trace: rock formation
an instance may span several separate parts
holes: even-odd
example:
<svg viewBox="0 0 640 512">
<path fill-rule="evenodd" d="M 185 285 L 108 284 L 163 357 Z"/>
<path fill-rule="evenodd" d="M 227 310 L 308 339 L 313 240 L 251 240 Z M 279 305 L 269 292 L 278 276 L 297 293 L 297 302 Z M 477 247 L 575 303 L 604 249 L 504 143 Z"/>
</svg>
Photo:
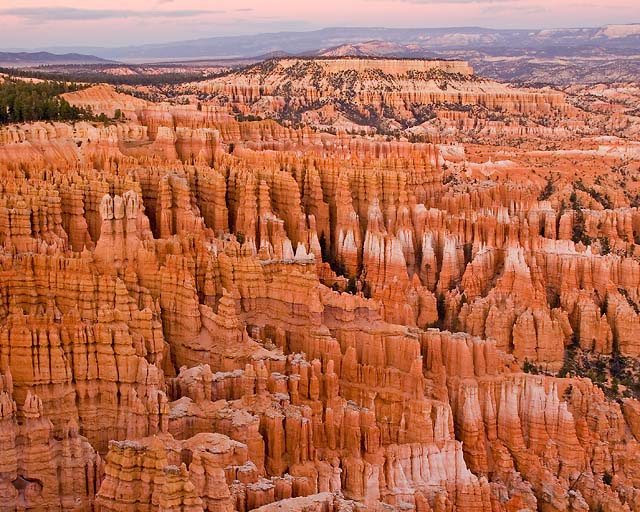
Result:
<svg viewBox="0 0 640 512">
<path fill-rule="evenodd" d="M 559 92 L 522 90 L 481 80 L 460 62 L 282 59 L 201 84 L 202 90 L 229 95 L 227 104 L 214 95 L 203 106 L 158 104 L 117 93 L 105 85 L 67 94 L 67 100 L 108 113 L 120 109 L 126 119 L 117 123 L 33 124 L 0 127 L 0 440 L 0 509 L 139 511 L 359 510 L 476 511 L 640 511 L 640 408 L 634 372 L 640 352 L 640 264 L 634 252 L 640 229 L 635 180 L 616 182 L 640 170 L 624 157 L 632 141 L 607 139 L 611 147 L 600 154 L 594 148 L 607 127 L 604 120 L 570 105 Z M 303 109 L 354 84 L 339 82 L 347 73 L 359 83 L 356 105 L 396 109 L 393 119 L 407 119 L 414 105 L 444 105 L 456 99 L 461 116 L 444 119 L 441 141 L 417 142 L 385 135 L 333 133 L 285 122 L 236 120 L 237 111 L 284 114 L 282 75 L 298 81 L 287 94 Z M 494 134 L 505 127 L 503 119 L 479 116 L 496 107 L 522 118 L 523 147 L 512 147 L 503 141 L 445 144 L 443 139 L 468 135 L 467 117 L 477 116 L 477 133 Z M 560 149 L 532 149 L 550 141 L 544 125 L 528 132 L 524 126 L 546 112 L 551 120 L 574 114 L 574 140 L 559 139 Z M 314 90 L 304 80 L 319 69 L 322 87 Z M 380 89 L 391 78 L 399 89 L 384 94 Z"/>
</svg>

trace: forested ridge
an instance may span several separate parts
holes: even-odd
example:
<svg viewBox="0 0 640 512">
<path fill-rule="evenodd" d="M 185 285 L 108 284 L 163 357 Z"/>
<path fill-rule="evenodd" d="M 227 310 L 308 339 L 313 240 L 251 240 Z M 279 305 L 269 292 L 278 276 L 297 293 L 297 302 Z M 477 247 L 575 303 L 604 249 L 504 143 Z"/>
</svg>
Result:
<svg viewBox="0 0 640 512">
<path fill-rule="evenodd" d="M 224 74 L 223 72 L 211 74 L 196 71 L 192 72 L 179 71 L 173 72 L 164 72 L 151 74 L 137 73 L 129 75 L 112 74 L 108 72 L 109 66 L 86 66 L 90 69 L 77 69 L 71 66 L 56 66 L 56 69 L 37 69 L 29 68 L 23 69 L 0 67 L 0 72 L 23 78 L 32 78 L 44 80 L 54 80 L 71 82 L 96 83 L 106 83 L 111 85 L 144 86 L 167 86 L 200 81 Z"/>
<path fill-rule="evenodd" d="M 84 86 L 68 82 L 46 81 L 35 83 L 6 77 L 0 85 L 0 124 L 34 121 L 58 121 L 91 120 L 95 118 L 90 109 L 73 106 L 59 95 L 80 89 Z"/>
</svg>

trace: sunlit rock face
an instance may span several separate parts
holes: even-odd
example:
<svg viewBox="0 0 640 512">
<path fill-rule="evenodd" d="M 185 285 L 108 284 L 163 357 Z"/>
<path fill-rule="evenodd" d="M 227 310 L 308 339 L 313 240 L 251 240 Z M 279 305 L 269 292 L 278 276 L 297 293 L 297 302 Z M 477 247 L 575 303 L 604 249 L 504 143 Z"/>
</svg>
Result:
<svg viewBox="0 0 640 512">
<path fill-rule="evenodd" d="M 530 91 L 479 80 L 463 62 L 361 59 L 283 59 L 201 84 L 201 89 L 229 95 L 190 105 L 148 102 L 99 86 L 66 95 L 69 101 L 109 113 L 121 110 L 127 120 L 115 123 L 33 124 L 0 127 L 0 510 L 316 511 L 630 511 L 640 509 L 640 409 L 632 379 L 640 347 L 640 267 L 634 245 L 640 237 L 634 138 L 639 120 L 626 113 L 620 138 L 606 136 L 613 118 L 577 108 L 562 94 L 545 90 Z M 442 137 L 415 143 L 405 131 L 395 136 L 335 130 L 271 121 L 236 121 L 234 109 L 277 112 L 283 77 L 301 76 L 287 94 L 301 106 L 341 92 L 326 85 L 342 72 L 354 77 L 359 104 L 406 114 L 410 104 L 442 106 L 424 133 L 440 129 Z M 498 104 L 507 118 L 481 117 L 474 140 L 467 139 L 476 108 L 492 109 Z M 304 81 L 315 73 L 322 87 L 313 89 Z M 450 108 L 453 96 L 473 109 Z M 548 113 L 547 126 L 536 123 L 541 110 Z M 375 89 L 389 79 L 398 90 Z M 507 124 L 510 116 L 522 116 L 522 125 Z M 190 83 L 175 92 L 190 94 Z"/>
<path fill-rule="evenodd" d="M 439 117 L 456 125 L 471 120 L 477 129 L 485 116 L 469 115 L 472 111 L 482 110 L 536 116 L 546 116 L 571 110 L 562 93 L 550 90 L 520 89 L 473 75 L 473 68 L 463 61 L 403 59 L 331 58 L 312 59 L 302 58 L 283 58 L 266 61 L 250 68 L 205 81 L 192 83 L 188 89 L 207 95 L 213 100 L 227 102 L 239 113 L 278 118 L 286 122 L 302 123 L 318 127 L 331 127 L 357 132 L 361 130 L 389 132 L 411 127 L 420 135 L 429 131 L 425 123 Z M 438 135 L 447 137 L 446 131 L 439 130 Z"/>
</svg>

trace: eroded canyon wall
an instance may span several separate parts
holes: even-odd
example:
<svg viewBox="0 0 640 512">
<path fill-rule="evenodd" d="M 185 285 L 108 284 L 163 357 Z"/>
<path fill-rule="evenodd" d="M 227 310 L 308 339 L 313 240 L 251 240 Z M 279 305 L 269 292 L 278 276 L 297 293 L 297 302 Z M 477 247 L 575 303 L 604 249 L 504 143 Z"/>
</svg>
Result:
<svg viewBox="0 0 640 512">
<path fill-rule="evenodd" d="M 638 341 L 640 266 L 630 249 L 640 232 L 638 208 L 562 209 L 556 200 L 541 197 L 538 183 L 452 181 L 447 177 L 460 161 L 451 147 L 286 127 L 272 121 L 240 122 L 216 107 L 156 105 L 123 97 L 103 88 L 78 92 L 76 100 L 127 113 L 126 123 L 33 124 L 0 128 L 0 443 L 0 491 L 3 509 L 139 511 L 325 510 L 512 511 L 640 510 L 638 467 L 640 406 L 634 398 L 612 400 L 588 378 L 551 376 L 563 367 L 570 345 L 602 355 L 640 356 Z M 618 252 L 572 240 L 577 224 L 594 240 L 605 236 Z M 546 374 L 523 373 L 527 364 Z"/>
</svg>

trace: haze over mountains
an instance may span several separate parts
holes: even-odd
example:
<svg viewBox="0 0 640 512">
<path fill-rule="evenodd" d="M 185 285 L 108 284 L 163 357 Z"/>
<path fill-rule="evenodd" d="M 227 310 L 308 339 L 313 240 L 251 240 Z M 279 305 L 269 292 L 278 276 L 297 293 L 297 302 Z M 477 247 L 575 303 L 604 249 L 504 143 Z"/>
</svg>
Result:
<svg viewBox="0 0 640 512">
<path fill-rule="evenodd" d="M 246 36 L 227 36 L 166 43 L 107 48 L 103 47 L 63 47 L 38 49 L 36 53 L 0 53 L 0 67 L 25 67 L 47 66 L 47 72 L 69 73 L 73 71 L 69 66 L 102 66 L 101 70 L 109 72 L 104 66 L 127 64 L 129 69 L 120 69 L 117 73 L 138 74 L 139 70 L 131 69 L 132 64 L 151 64 L 170 63 L 174 71 L 179 67 L 200 73 L 205 67 L 206 73 L 236 68 L 275 57 L 288 56 L 361 57 L 394 57 L 418 59 L 464 59 L 472 65 L 478 74 L 497 80 L 522 83 L 560 85 L 568 83 L 609 83 L 636 80 L 640 73 L 640 23 L 587 28 L 530 30 L 512 30 L 469 27 L 411 29 L 385 28 L 328 28 L 316 31 L 268 33 Z"/>
<path fill-rule="evenodd" d="M 221 58 L 253 57 L 273 52 L 283 52 L 298 54 L 336 47 L 347 44 L 363 43 L 374 40 L 406 45 L 414 51 L 464 49 L 490 49 L 495 50 L 539 49 L 564 54 L 596 49 L 624 54 L 637 53 L 640 46 L 640 24 L 630 25 L 610 25 L 602 27 L 588 28 L 541 30 L 512 30 L 471 27 L 405 29 L 401 28 L 357 27 L 329 28 L 306 32 L 292 32 L 266 33 L 248 36 L 225 36 L 157 44 L 108 48 L 100 47 L 69 47 L 45 48 L 49 51 L 90 54 L 107 59 L 127 61 L 138 61 L 166 59 Z"/>
<path fill-rule="evenodd" d="M 85 55 L 76 53 L 56 54 L 49 52 L 40 51 L 36 52 L 0 52 L 0 66 L 19 67 L 28 66 L 51 65 L 86 64 L 105 64 L 111 61 L 91 55 Z"/>
</svg>

